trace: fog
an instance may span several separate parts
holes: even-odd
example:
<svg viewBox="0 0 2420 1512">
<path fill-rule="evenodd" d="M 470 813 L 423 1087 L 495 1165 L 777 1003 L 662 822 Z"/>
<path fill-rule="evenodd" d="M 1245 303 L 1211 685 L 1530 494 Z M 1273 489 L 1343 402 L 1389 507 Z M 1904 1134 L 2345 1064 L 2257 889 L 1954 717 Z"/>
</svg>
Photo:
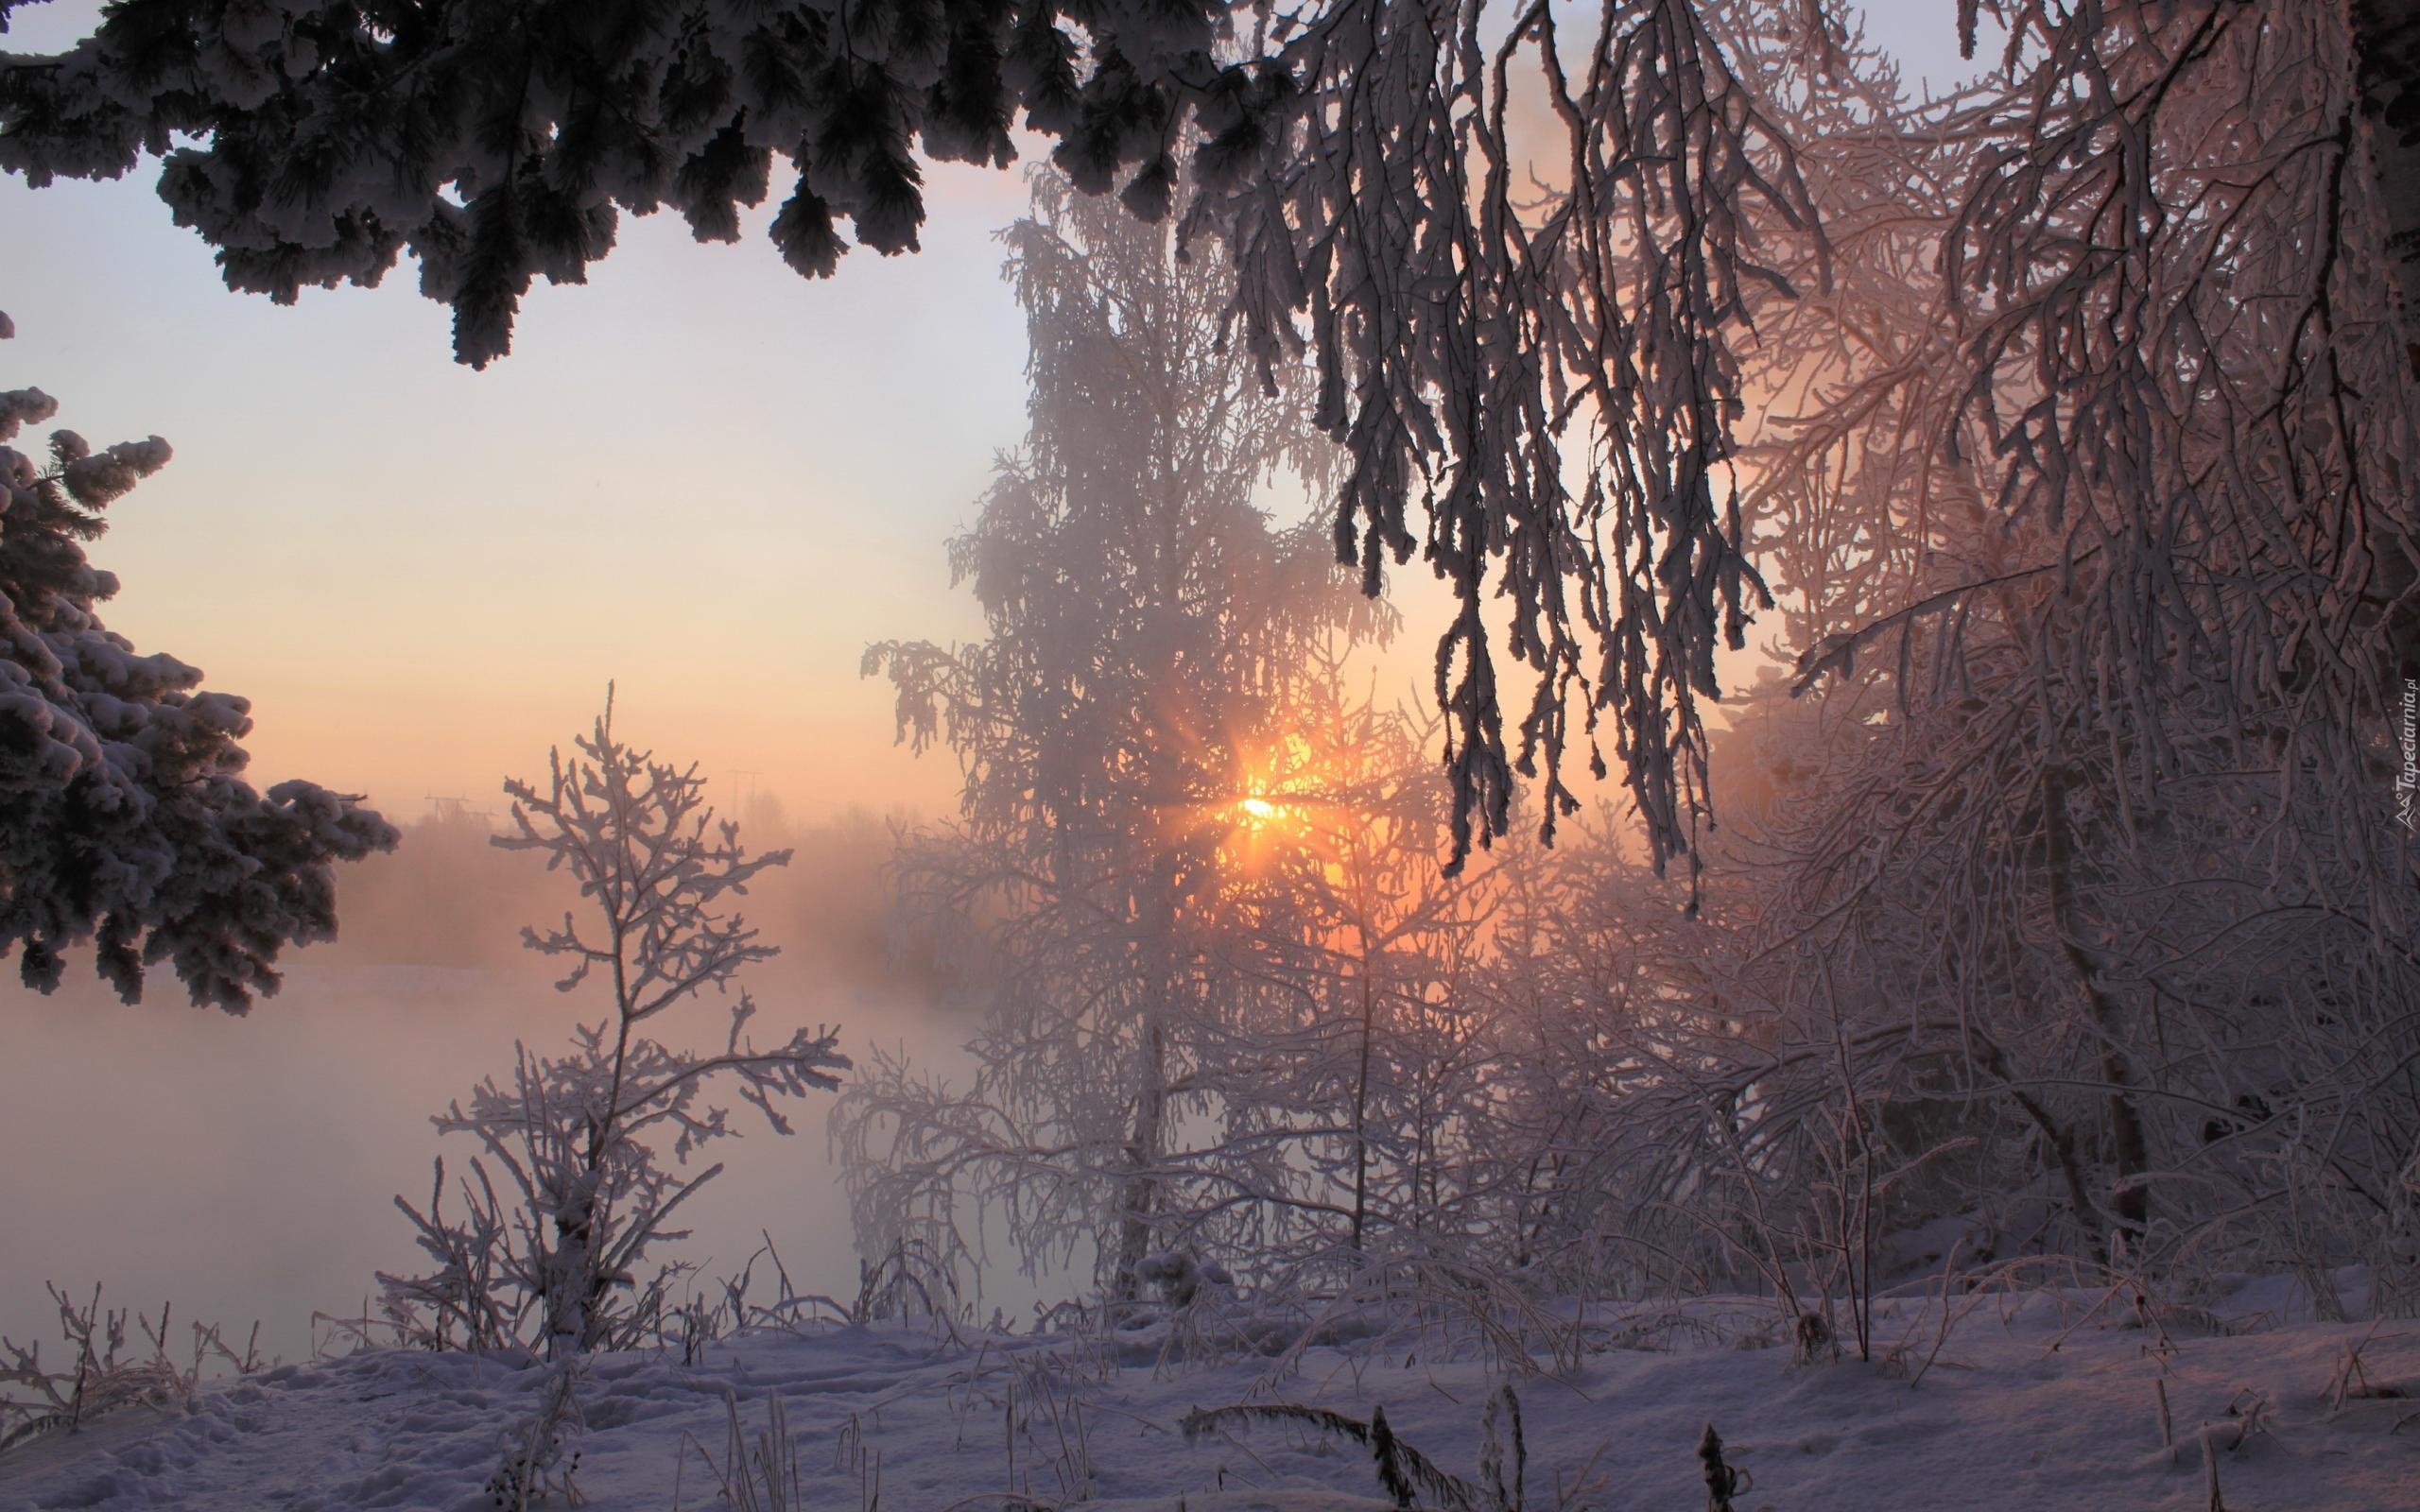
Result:
<svg viewBox="0 0 2420 1512">
<path fill-rule="evenodd" d="M 73 956 L 65 984 L 46 998 L 8 979 L 0 990 L 0 1148 L 9 1152 L 9 1221 L 0 1228 L 0 1332 L 21 1341 L 56 1332 L 45 1281 L 155 1315 L 164 1301 L 238 1338 L 257 1320 L 263 1352 L 296 1359 L 311 1351 L 313 1311 L 357 1316 L 380 1269 L 413 1271 L 423 1263 L 394 1195 L 425 1204 L 436 1155 L 454 1172 L 476 1148 L 468 1137 L 439 1138 L 428 1118 L 485 1075 L 509 1074 L 516 1038 L 551 1051 L 578 1019 L 611 1011 L 597 983 L 559 994 L 547 963 L 518 946 L 519 925 L 559 916 L 571 899 L 537 860 L 487 845 L 493 816 L 452 809 L 408 826 L 397 852 L 339 872 L 340 940 L 295 953 L 284 989 L 241 1019 L 188 1005 L 173 979 L 156 969 L 142 1005 L 123 1005 Z M 853 1055 L 875 1038 L 947 1062 L 954 1023 L 912 942 L 892 939 L 881 874 L 891 830 L 864 812 L 798 826 L 760 796 L 744 804 L 750 848 L 795 847 L 797 862 L 756 885 L 739 908 L 784 954 L 743 977 L 758 1003 L 760 1037 L 801 1023 L 838 1023 Z M 664 1252 L 717 1276 L 736 1269 L 769 1236 L 800 1290 L 850 1295 L 856 1279 L 847 1202 L 825 1145 L 821 1100 L 793 1111 L 794 1136 L 780 1139 L 744 1108 L 733 1116 L 742 1134 L 705 1152 L 727 1171 L 685 1208 L 695 1237 Z M 663 1039 L 686 1045 L 718 1041 L 724 1010 L 711 994 L 662 1020 Z"/>
</svg>

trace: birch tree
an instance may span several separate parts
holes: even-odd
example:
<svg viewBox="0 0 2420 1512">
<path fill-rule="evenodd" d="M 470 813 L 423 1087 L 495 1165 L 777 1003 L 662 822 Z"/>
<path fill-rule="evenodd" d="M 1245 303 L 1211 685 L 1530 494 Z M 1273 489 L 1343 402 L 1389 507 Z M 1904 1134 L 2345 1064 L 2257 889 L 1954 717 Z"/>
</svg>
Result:
<svg viewBox="0 0 2420 1512">
<path fill-rule="evenodd" d="M 891 642 L 871 647 L 864 665 L 898 688 L 901 735 L 916 747 L 945 740 L 965 774 L 958 821 L 903 846 L 899 886 L 909 906 L 976 932 L 984 954 L 974 1085 L 955 1092 L 879 1059 L 835 1112 L 865 1244 L 916 1239 L 953 1258 L 972 1251 L 979 1199 L 999 1203 L 1028 1267 L 1090 1251 L 1112 1299 L 1132 1301 L 1142 1262 L 1240 1177 L 1216 1129 L 1253 1099 L 1227 1085 L 1228 1055 L 1252 1021 L 1248 999 L 1271 989 L 1237 959 L 1246 876 L 1238 848 L 1257 772 L 1281 736 L 1305 647 L 1373 623 L 1312 536 L 1273 530 L 1253 490 L 1289 460 L 1296 474 L 1326 465 L 1219 337 L 1219 295 L 1178 264 L 1173 239 L 1048 176 L 1037 180 L 1034 215 L 1010 230 L 1008 275 L 1028 318 L 1032 422 L 1026 451 L 1004 462 L 975 527 L 951 546 L 955 572 L 984 606 L 988 637 L 963 648 Z M 1186 1145 L 1191 1120 L 1227 1153 L 1211 1159 Z M 1283 1151 L 1265 1143 L 1251 1159 L 1268 1173 Z"/>
</svg>

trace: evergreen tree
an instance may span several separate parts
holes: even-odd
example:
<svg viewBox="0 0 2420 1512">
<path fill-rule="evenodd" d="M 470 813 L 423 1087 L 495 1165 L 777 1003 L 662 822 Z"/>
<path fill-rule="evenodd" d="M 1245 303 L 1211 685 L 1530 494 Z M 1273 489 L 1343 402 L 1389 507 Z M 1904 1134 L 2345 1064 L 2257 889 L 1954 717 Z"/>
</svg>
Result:
<svg viewBox="0 0 2420 1512">
<path fill-rule="evenodd" d="M 98 972 L 129 1003 L 141 997 L 145 966 L 167 961 L 195 1001 L 239 1013 L 281 985 L 275 964 L 284 947 L 335 935 L 333 863 L 392 848 L 397 833 L 359 800 L 300 780 L 280 782 L 263 794 L 243 779 L 248 755 L 237 743 L 251 728 L 246 699 L 201 688 L 202 672 L 164 653 L 140 654 L 102 624 L 98 608 L 119 591 L 115 576 L 90 564 L 84 548 L 108 529 L 102 511 L 169 460 L 170 447 L 157 437 L 96 450 L 72 430 L 50 435 L 48 465 L 0 444 L 0 954 L 18 951 L 23 981 L 46 992 L 59 984 L 67 950 L 90 942 Z M 37 387 L 0 392 L 0 443 L 56 414 L 56 402 Z M 0 316 L 0 338 L 14 334 Z"/>
</svg>

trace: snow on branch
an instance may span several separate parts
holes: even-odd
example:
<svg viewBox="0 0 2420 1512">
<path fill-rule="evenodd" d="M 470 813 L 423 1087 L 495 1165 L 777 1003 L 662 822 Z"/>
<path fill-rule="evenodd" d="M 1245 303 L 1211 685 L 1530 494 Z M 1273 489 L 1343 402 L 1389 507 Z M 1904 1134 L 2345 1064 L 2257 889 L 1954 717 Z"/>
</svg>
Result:
<svg viewBox="0 0 2420 1512">
<path fill-rule="evenodd" d="M 101 622 L 100 606 L 119 592 L 116 576 L 91 564 L 84 549 L 109 528 L 102 511 L 168 462 L 171 448 L 159 437 L 95 449 L 74 430 L 52 432 L 45 464 L 6 443 L 55 416 L 58 403 L 37 387 L 0 391 L 0 955 L 17 951 L 24 983 L 47 993 L 60 981 L 66 951 L 90 943 L 96 971 L 128 1003 L 140 999 L 147 966 L 168 962 L 193 1000 L 239 1014 L 282 984 L 276 963 L 284 948 L 335 936 L 334 863 L 392 849 L 398 833 L 357 798 L 292 780 L 260 792 L 244 779 L 250 702 L 201 687 L 202 671 L 164 653 L 140 654 Z"/>
<path fill-rule="evenodd" d="M 744 990 L 734 1005 L 721 1051 L 708 1054 L 671 1046 L 639 1029 L 709 988 L 727 990 L 742 968 L 776 954 L 739 916 L 717 907 L 766 868 L 787 864 L 789 851 L 748 855 L 732 822 L 716 822 L 696 768 L 661 764 L 614 736 L 610 689 L 606 709 L 570 760 L 553 752 L 546 786 L 509 779 L 513 832 L 493 838 L 499 848 L 538 852 L 577 882 L 587 917 L 523 933 L 530 950 L 573 960 L 558 988 L 569 993 L 598 973 L 612 996 L 612 1016 L 575 1027 L 569 1055 L 544 1057 L 518 1044 L 511 1083 L 487 1079 L 432 1121 L 440 1132 L 475 1135 L 484 1149 L 458 1186 L 462 1216 L 445 1217 L 442 1161 L 425 1211 L 396 1198 L 437 1268 L 422 1277 L 383 1276 L 389 1314 L 402 1331 L 441 1345 L 497 1348 L 541 1342 L 554 1357 L 633 1344 L 663 1325 L 668 1269 L 642 1283 L 641 1263 L 654 1246 L 686 1236 L 669 1226 L 676 1211 L 723 1167 L 681 1176 L 662 1162 L 661 1145 L 682 1165 L 703 1144 L 736 1134 L 724 1108 L 700 1106 L 708 1086 L 731 1088 L 780 1135 L 792 1132 L 780 1104 L 840 1086 L 835 1074 L 850 1067 L 832 1030 L 796 1029 L 782 1044 L 761 1049 L 745 1032 L 757 1008 Z"/>
</svg>

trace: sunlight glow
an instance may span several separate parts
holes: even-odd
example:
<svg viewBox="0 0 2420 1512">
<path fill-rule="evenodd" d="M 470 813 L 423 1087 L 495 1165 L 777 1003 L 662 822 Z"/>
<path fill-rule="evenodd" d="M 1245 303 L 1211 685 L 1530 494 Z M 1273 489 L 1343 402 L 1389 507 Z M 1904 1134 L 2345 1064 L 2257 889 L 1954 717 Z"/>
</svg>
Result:
<svg viewBox="0 0 2420 1512">
<path fill-rule="evenodd" d="M 1237 752 L 1232 768 L 1235 796 L 1227 800 L 1219 816 L 1248 855 L 1259 856 L 1270 844 L 1282 840 L 1297 845 L 1307 837 L 1310 818 L 1301 784 L 1310 778 L 1316 764 L 1311 745 L 1302 734 L 1289 732 L 1264 747 Z"/>
</svg>

